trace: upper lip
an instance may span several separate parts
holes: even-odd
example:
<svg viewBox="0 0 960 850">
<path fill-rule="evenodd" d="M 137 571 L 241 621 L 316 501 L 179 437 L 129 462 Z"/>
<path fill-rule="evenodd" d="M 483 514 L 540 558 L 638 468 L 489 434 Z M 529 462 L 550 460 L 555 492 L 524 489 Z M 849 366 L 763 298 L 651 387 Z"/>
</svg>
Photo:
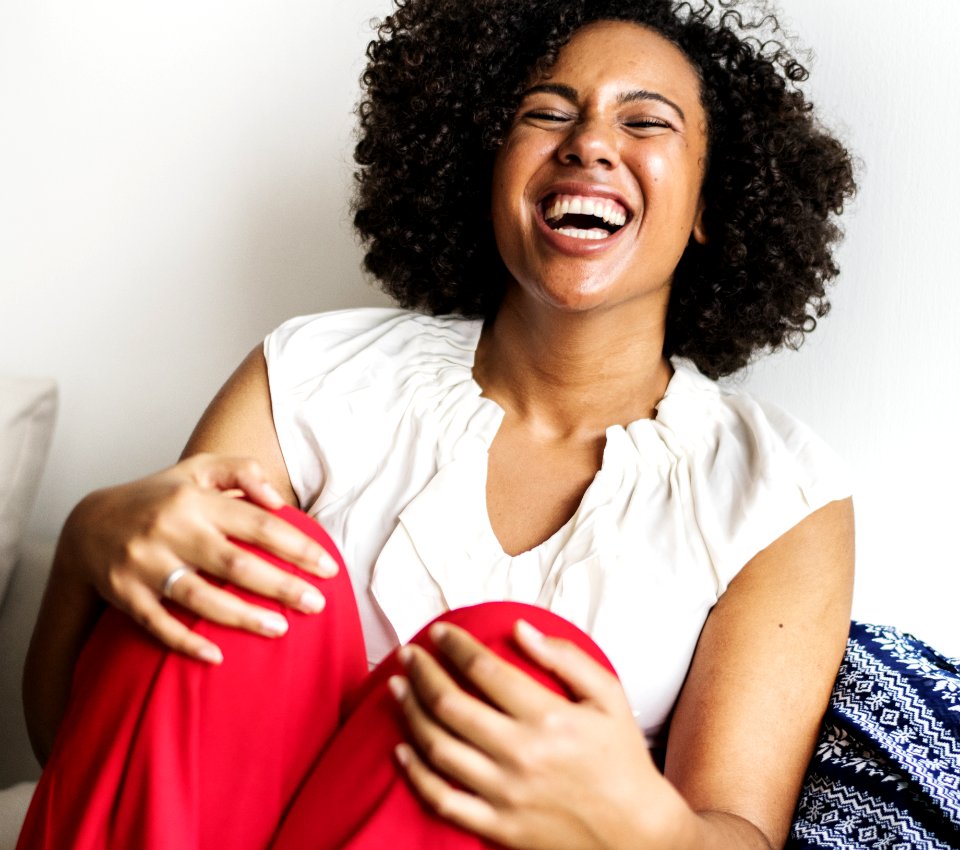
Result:
<svg viewBox="0 0 960 850">
<path fill-rule="evenodd" d="M 628 213 L 628 221 L 633 218 L 636 212 L 635 207 L 623 194 L 613 189 L 607 185 L 573 180 L 565 180 L 550 185 L 539 196 L 537 203 L 542 212 L 544 201 L 551 196 L 559 194 L 606 198 L 616 202 L 626 209 Z"/>
</svg>

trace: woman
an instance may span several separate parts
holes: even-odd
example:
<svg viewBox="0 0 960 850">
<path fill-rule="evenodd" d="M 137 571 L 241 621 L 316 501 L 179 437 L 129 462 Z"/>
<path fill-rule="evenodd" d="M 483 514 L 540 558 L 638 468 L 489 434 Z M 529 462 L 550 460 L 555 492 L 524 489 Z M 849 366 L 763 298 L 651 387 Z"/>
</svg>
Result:
<svg viewBox="0 0 960 850">
<path fill-rule="evenodd" d="M 817 123 L 794 84 L 806 74 L 789 55 L 737 35 L 740 19 L 660 2 L 423 2 L 407 3 L 382 25 L 364 77 L 356 223 L 369 248 L 365 264 L 408 311 L 353 311 L 291 321 L 250 354 L 208 409 L 175 468 L 84 499 L 66 525 L 28 661 L 25 697 L 36 749 L 52 756 L 20 845 L 37 846 L 67 821 L 77 846 L 328 846 L 426 846 L 767 848 L 782 846 L 847 634 L 852 578 L 852 516 L 849 495 L 830 452 L 793 419 L 711 381 L 744 366 L 755 352 L 798 342 L 825 312 L 824 283 L 834 276 L 835 215 L 854 190 L 849 156 Z M 95 591 L 127 612 L 159 641 L 149 641 L 113 611 L 102 616 L 81 658 L 68 711 L 69 675 L 99 609 Z M 66 779 L 106 759 L 91 796 L 63 802 Z M 362 643 L 376 672 L 364 682 L 356 671 Z M 330 538 L 287 509 L 307 509 Z M 528 604 L 465 608 L 499 598 Z M 257 765 L 252 781 L 233 765 Z M 288 666 L 307 652 L 310 666 Z"/>
</svg>

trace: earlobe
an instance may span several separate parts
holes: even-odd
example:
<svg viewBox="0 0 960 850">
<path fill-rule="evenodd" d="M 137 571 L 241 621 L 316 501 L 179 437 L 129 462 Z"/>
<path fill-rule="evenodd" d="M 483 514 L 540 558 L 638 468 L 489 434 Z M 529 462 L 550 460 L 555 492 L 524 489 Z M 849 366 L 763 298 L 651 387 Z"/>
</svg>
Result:
<svg viewBox="0 0 960 850">
<path fill-rule="evenodd" d="M 694 241 L 702 245 L 707 244 L 709 240 L 704 223 L 705 202 L 702 196 L 699 200 L 691 234 Z"/>
</svg>

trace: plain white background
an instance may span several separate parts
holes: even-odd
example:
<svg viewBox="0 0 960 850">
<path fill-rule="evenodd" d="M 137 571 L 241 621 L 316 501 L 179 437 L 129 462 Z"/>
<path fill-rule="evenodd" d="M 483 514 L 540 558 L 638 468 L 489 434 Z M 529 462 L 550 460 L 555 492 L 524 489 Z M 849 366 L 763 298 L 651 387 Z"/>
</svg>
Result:
<svg viewBox="0 0 960 850">
<path fill-rule="evenodd" d="M 174 461 L 204 405 L 243 355 L 282 319 L 295 314 L 385 301 L 359 271 L 360 254 L 348 222 L 354 102 L 371 18 L 388 12 L 388 0 L 198 0 L 157 3 L 0 0 L 0 371 L 57 377 L 62 395 L 59 425 L 34 521 L 37 531 L 54 533 L 75 500 L 90 489 L 142 474 Z M 954 529 L 959 525 L 960 277 L 960 191 L 955 141 L 960 133 L 960 67 L 953 58 L 960 27 L 960 4 L 879 0 L 782 0 L 783 19 L 812 51 L 809 89 L 826 123 L 840 133 L 862 160 L 861 193 L 848 217 L 833 312 L 799 354 L 787 353 L 755 366 L 740 380 L 810 423 L 848 461 L 855 486 L 858 533 L 857 617 L 903 626 L 951 654 L 960 655 L 960 562 Z"/>
</svg>

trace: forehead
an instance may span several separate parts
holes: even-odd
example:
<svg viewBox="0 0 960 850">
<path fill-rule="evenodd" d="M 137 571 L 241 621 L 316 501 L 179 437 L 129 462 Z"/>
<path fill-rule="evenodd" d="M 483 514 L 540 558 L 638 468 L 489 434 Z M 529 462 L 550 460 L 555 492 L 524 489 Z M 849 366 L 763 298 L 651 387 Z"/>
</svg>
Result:
<svg viewBox="0 0 960 850">
<path fill-rule="evenodd" d="M 609 86 L 637 87 L 654 90 L 671 97 L 681 98 L 688 103 L 701 101 L 701 82 L 697 71 L 681 49 L 656 31 L 636 23 L 604 20 L 588 24 L 576 31 L 569 41 L 560 51 L 555 62 L 533 82 L 545 81 L 573 83 L 574 78 L 582 82 L 574 88 Z"/>
</svg>

